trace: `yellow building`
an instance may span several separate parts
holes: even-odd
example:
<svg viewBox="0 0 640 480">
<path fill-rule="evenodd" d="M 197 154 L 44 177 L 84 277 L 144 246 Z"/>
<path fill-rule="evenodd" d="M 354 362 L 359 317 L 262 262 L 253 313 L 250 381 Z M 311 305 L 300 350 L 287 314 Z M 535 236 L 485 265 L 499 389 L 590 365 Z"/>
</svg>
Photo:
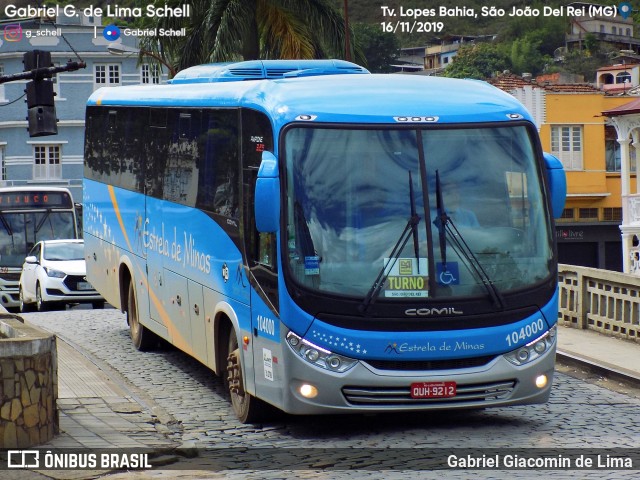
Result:
<svg viewBox="0 0 640 480">
<path fill-rule="evenodd" d="M 627 95 L 608 95 L 592 86 L 584 84 L 541 84 L 509 74 L 490 80 L 492 84 L 514 95 L 529 108 L 538 126 L 543 149 L 557 156 L 566 168 L 568 192 L 563 218 L 556 220 L 556 233 L 560 262 L 565 263 L 622 271 L 622 248 L 620 226 L 622 219 L 622 209 L 619 146 L 615 129 L 608 125 L 608 120 L 602 113 L 629 102 L 634 98 Z M 635 175 L 632 175 L 630 190 L 636 191 Z"/>
</svg>

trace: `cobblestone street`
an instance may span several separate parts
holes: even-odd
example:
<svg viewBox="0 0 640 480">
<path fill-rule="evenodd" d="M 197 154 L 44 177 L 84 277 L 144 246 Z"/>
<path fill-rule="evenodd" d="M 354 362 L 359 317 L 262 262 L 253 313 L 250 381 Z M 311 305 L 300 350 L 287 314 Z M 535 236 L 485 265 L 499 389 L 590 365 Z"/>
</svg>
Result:
<svg viewBox="0 0 640 480">
<path fill-rule="evenodd" d="M 259 425 L 242 425 L 235 418 L 223 390 L 222 381 L 196 361 L 170 347 L 147 353 L 137 352 L 132 345 L 124 316 L 114 309 L 99 310 L 74 309 L 61 312 L 24 314 L 25 320 L 55 333 L 63 340 L 82 349 L 98 366 L 119 380 L 123 389 L 131 392 L 139 402 L 159 419 L 155 429 L 157 436 L 184 450 L 234 448 L 238 458 L 259 470 L 260 463 L 251 455 L 261 455 L 266 469 L 271 461 L 263 449 L 277 447 L 280 452 L 290 448 L 339 449 L 367 449 L 378 453 L 380 449 L 496 449 L 501 448 L 588 449 L 639 448 L 640 400 L 561 374 L 556 374 L 552 396 L 547 405 L 505 408 L 466 412 L 382 415 L 312 416 L 300 417 L 278 414 L 269 422 Z M 394 470 L 381 473 L 352 454 L 343 458 L 330 458 L 318 463 L 318 468 L 339 464 L 356 472 L 341 472 L 340 478 L 404 478 L 417 473 Z M 230 470 L 224 473 L 225 478 L 337 478 L 331 474 L 299 470 L 288 476 L 283 472 L 253 472 Z M 618 470 L 614 472 L 582 471 L 579 478 L 636 478 L 638 472 Z M 206 456 L 192 459 L 180 459 L 180 469 L 207 470 Z M 483 478 L 530 478 L 533 472 L 492 472 Z M 133 473 L 124 478 L 156 478 L 164 474 L 159 471 Z M 553 478 L 575 478 L 575 473 L 552 471 Z M 446 472 L 448 478 L 470 478 L 463 472 Z M 222 473 L 210 472 L 200 478 L 221 478 Z M 419 478 L 441 478 L 437 471 L 431 476 L 421 474 Z M 165 478 L 181 478 L 175 470 Z"/>
</svg>

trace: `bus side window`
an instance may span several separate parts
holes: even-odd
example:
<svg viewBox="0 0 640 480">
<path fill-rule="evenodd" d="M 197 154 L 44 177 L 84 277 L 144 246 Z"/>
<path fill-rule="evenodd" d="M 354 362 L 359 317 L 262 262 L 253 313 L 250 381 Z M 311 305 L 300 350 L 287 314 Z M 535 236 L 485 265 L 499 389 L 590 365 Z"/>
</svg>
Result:
<svg viewBox="0 0 640 480">
<path fill-rule="evenodd" d="M 255 186 L 259 167 L 261 163 L 263 151 L 273 151 L 273 136 L 271 124 L 268 118 L 262 113 L 248 109 L 242 109 L 242 200 L 244 241 L 247 265 L 269 300 L 276 310 L 278 309 L 278 289 L 276 253 L 277 249 L 276 235 L 272 233 L 260 233 L 256 230 L 254 207 Z"/>
<path fill-rule="evenodd" d="M 257 262 L 263 265 L 274 269 L 276 265 L 275 261 L 276 257 L 276 235 L 273 233 L 259 233 L 258 244 L 258 255 Z"/>
<path fill-rule="evenodd" d="M 204 121 L 204 127 L 206 134 L 204 138 L 199 168 L 199 177 L 197 206 L 204 210 L 235 219 L 239 217 L 239 198 L 238 157 L 239 153 L 238 126 L 238 111 L 234 109 L 219 109 L 209 111 Z"/>
</svg>

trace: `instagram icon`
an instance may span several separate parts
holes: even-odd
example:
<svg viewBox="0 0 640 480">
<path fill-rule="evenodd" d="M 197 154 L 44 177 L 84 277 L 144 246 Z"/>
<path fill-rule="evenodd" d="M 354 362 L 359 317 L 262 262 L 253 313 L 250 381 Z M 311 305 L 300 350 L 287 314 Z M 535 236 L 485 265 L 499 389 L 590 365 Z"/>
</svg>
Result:
<svg viewBox="0 0 640 480">
<path fill-rule="evenodd" d="M 16 42 L 21 40 L 23 35 L 22 28 L 21 24 L 9 24 L 4 27 L 4 40 L 8 42 Z"/>
</svg>

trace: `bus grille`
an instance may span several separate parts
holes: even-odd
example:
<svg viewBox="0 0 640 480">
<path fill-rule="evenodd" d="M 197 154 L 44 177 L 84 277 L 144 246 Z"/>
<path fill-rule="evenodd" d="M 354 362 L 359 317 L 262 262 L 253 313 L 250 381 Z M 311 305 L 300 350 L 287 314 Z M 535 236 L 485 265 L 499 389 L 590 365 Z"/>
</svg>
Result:
<svg viewBox="0 0 640 480">
<path fill-rule="evenodd" d="M 507 380 L 499 382 L 480 384 L 457 385 L 457 392 L 456 397 L 428 399 L 417 399 L 411 398 L 409 384 L 405 387 L 382 387 L 348 386 L 342 387 L 342 392 L 348 402 L 353 405 L 366 406 L 390 407 L 400 405 L 417 405 L 452 404 L 459 403 L 485 401 L 493 401 L 508 398 L 512 393 L 516 384 L 516 380 Z"/>
<path fill-rule="evenodd" d="M 233 75 L 250 78 L 254 78 L 258 79 L 263 78 L 262 68 L 230 68 L 229 73 Z"/>
<path fill-rule="evenodd" d="M 477 357 L 458 359 L 420 361 L 381 360 L 366 360 L 365 362 L 374 368 L 380 370 L 416 371 L 437 370 L 459 369 L 479 367 L 483 366 L 491 362 L 496 356 L 482 356 Z"/>
<path fill-rule="evenodd" d="M 19 272 L 14 273 L 6 272 L 1 274 L 0 273 L 0 278 L 1 278 L 6 281 L 17 282 L 19 281 L 21 273 Z"/>
</svg>

